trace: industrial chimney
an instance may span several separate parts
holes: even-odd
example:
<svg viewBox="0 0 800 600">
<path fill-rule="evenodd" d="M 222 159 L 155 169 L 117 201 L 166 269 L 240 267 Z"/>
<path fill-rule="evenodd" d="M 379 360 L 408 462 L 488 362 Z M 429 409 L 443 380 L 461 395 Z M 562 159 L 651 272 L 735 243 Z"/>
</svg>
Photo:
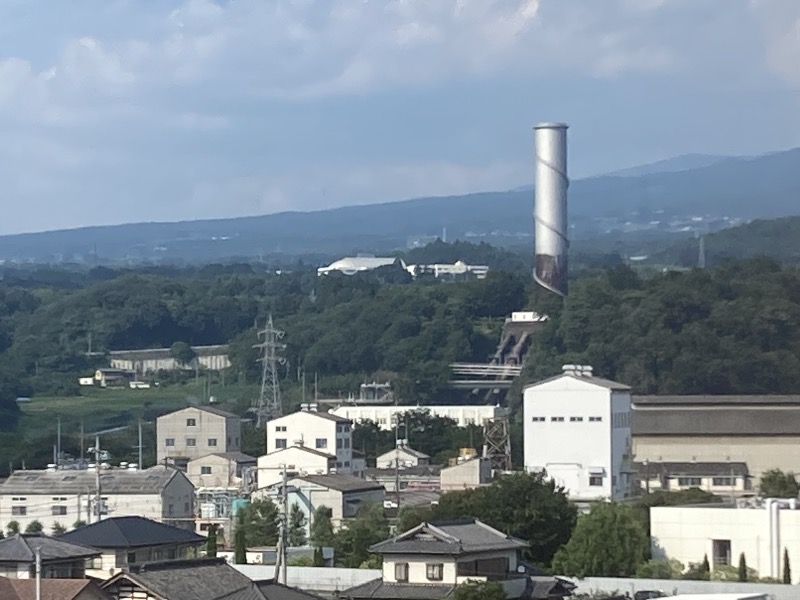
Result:
<svg viewBox="0 0 800 600">
<path fill-rule="evenodd" d="M 535 196 L 534 219 L 535 251 L 534 278 L 537 283 L 546 289 L 562 296 L 567 295 L 567 254 L 568 250 L 567 227 L 567 156 L 566 135 L 567 125 L 563 123 L 541 123 L 534 127 L 536 161 L 535 170 Z"/>
</svg>

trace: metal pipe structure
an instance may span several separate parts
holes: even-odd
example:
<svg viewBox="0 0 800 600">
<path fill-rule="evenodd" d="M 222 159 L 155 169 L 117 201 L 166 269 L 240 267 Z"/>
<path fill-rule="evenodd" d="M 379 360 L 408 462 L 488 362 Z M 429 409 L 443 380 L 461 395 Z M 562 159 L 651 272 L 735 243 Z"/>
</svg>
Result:
<svg viewBox="0 0 800 600">
<path fill-rule="evenodd" d="M 563 123 L 541 123 L 534 127 L 536 161 L 535 166 L 535 191 L 534 224 L 535 245 L 534 280 L 544 288 L 563 297 L 567 295 L 567 255 L 568 249 L 567 226 L 567 190 L 568 186 L 567 167 L 567 150 L 566 131 L 568 126 Z"/>
</svg>

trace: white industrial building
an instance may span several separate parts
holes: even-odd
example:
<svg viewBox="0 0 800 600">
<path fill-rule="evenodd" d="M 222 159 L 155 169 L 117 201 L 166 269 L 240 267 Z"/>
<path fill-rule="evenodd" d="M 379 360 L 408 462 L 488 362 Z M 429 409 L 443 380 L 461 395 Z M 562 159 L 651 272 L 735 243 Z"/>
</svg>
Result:
<svg viewBox="0 0 800 600">
<path fill-rule="evenodd" d="M 346 275 L 353 275 L 359 272 L 370 271 L 382 267 L 392 265 L 399 261 L 403 268 L 407 267 L 399 258 L 392 257 L 358 256 L 356 257 L 346 257 L 338 260 L 325 267 L 321 267 L 317 269 L 318 275 L 327 275 L 334 272 L 340 272 Z"/>
<path fill-rule="evenodd" d="M 228 345 L 214 345 L 212 346 L 191 346 L 196 357 L 187 363 L 181 363 L 173 357 L 170 348 L 163 348 L 132 350 L 117 350 L 108 352 L 111 368 L 135 372 L 139 375 L 164 371 L 186 370 L 200 368 L 215 371 L 223 370 L 231 366 L 228 356 Z"/>
<path fill-rule="evenodd" d="M 483 425 L 485 421 L 494 419 L 505 415 L 505 411 L 498 405 L 430 405 L 426 406 L 370 405 L 342 405 L 331 410 L 330 413 L 350 420 L 355 423 L 370 421 L 376 423 L 380 429 L 387 430 L 393 429 L 395 416 L 411 412 L 427 412 L 432 416 L 453 419 L 459 427 L 465 427 L 469 425 Z"/>
<path fill-rule="evenodd" d="M 334 272 L 339 272 L 346 275 L 353 275 L 360 272 L 364 272 L 396 264 L 400 265 L 405 270 L 414 278 L 426 276 L 444 280 L 465 279 L 485 279 L 490 268 L 485 265 L 470 265 L 461 260 L 454 263 L 418 264 L 407 265 L 401 258 L 393 257 L 355 256 L 357 257 L 344 257 L 328 265 L 317 269 L 318 276 L 327 275 Z"/>
<path fill-rule="evenodd" d="M 687 566 L 691 563 L 701 563 L 706 556 L 712 569 L 726 565 L 738 565 L 739 557 L 743 553 L 748 567 L 755 569 L 760 577 L 782 578 L 783 560 L 784 551 L 788 551 L 790 566 L 800 564 L 800 513 L 797 499 L 753 499 L 739 501 L 736 506 L 705 505 L 697 506 L 654 507 L 650 509 L 650 521 L 653 557 L 675 559 Z"/>
<path fill-rule="evenodd" d="M 267 455 L 294 446 L 302 446 L 335 456 L 336 462 L 335 467 L 342 472 L 350 472 L 353 467 L 352 432 L 352 421 L 347 417 L 339 414 L 318 411 L 317 404 L 303 404 L 300 411 L 267 422 Z"/>
<path fill-rule="evenodd" d="M 524 461 L 526 472 L 544 471 L 567 491 L 571 499 L 584 502 L 621 499 L 630 493 L 630 461 L 631 428 L 630 423 L 631 403 L 630 388 L 626 385 L 593 376 L 591 366 L 565 365 L 562 374 L 527 386 L 523 393 L 523 409 Z"/>
<path fill-rule="evenodd" d="M 34 521 L 40 522 L 48 532 L 56 523 L 70 530 L 76 522 L 94 522 L 105 516 L 139 516 L 191 530 L 194 526 L 194 487 L 184 473 L 171 467 L 156 466 L 146 470 L 111 469 L 101 470 L 99 480 L 101 500 L 98 504 L 97 473 L 93 470 L 14 471 L 0 486 L 0 523 L 7 524 L 15 520 L 22 532 Z"/>
</svg>

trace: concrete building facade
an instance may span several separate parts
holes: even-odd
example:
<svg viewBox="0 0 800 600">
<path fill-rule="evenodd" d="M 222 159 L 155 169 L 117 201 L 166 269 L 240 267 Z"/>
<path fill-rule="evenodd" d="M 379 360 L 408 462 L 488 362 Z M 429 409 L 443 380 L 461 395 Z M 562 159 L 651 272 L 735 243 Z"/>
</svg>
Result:
<svg viewBox="0 0 800 600">
<path fill-rule="evenodd" d="M 223 370 L 231 366 L 228 356 L 228 345 L 214 345 L 212 346 L 191 346 L 196 356 L 191 362 L 185 364 L 179 362 L 172 356 L 169 348 L 146 349 L 140 350 L 126 350 L 110 351 L 108 354 L 112 368 L 135 372 L 138 376 L 161 371 L 192 370 L 199 368 L 214 371 Z"/>
<path fill-rule="evenodd" d="M 186 474 L 196 488 L 242 488 L 248 469 L 255 469 L 257 458 L 238 452 L 221 452 L 211 454 L 195 459 L 190 460 L 187 465 Z"/>
<path fill-rule="evenodd" d="M 353 467 L 352 430 L 352 422 L 349 418 L 331 413 L 318 411 L 316 404 L 302 405 L 300 411 L 267 422 L 267 454 L 300 445 L 327 454 L 335 455 L 336 461 L 336 468 L 342 472 L 350 472 Z"/>
<path fill-rule="evenodd" d="M 257 459 L 257 485 L 259 489 L 271 486 L 282 480 L 284 469 L 293 476 L 316 475 L 326 475 L 336 470 L 336 456 L 314 449 L 299 445 L 266 454 Z"/>
<path fill-rule="evenodd" d="M 196 406 L 183 409 L 158 417 L 156 424 L 157 450 L 157 459 L 159 463 L 170 462 L 184 469 L 190 460 L 197 459 L 207 455 L 221 452 L 228 453 L 241 451 L 241 418 L 229 412 L 209 406 Z"/>
<path fill-rule="evenodd" d="M 440 489 L 443 491 L 453 491 L 474 488 L 490 484 L 492 480 L 492 472 L 491 459 L 477 456 L 458 462 L 451 466 L 441 469 L 440 476 Z"/>
<path fill-rule="evenodd" d="M 70 530 L 79 521 L 91 523 L 108 516 L 140 516 L 179 527 L 194 529 L 194 487 L 184 473 L 171 467 L 157 466 L 143 471 L 132 471 L 120 469 L 104 470 L 100 473 L 100 503 L 97 502 L 97 472 L 84 470 L 38 471 L 15 471 L 0 486 L 0 522 L 17 521 L 22 532 L 34 521 L 40 522 L 48 532 L 56 523 Z"/>
<path fill-rule="evenodd" d="M 567 491 L 571 499 L 578 501 L 617 500 L 630 494 L 632 468 L 630 464 L 631 412 L 630 388 L 626 385 L 594 376 L 591 367 L 576 365 L 565 365 L 561 375 L 527 386 L 523 393 L 523 408 L 524 462 L 526 471 L 533 472 L 543 470 Z"/>
<path fill-rule="evenodd" d="M 382 405 L 342 405 L 331 410 L 330 413 L 349 419 L 356 423 L 368 421 L 375 422 L 382 430 L 392 430 L 394 426 L 394 420 L 398 414 L 401 418 L 405 413 L 418 411 L 428 413 L 433 416 L 452 419 L 460 427 L 465 427 L 469 425 L 482 425 L 485 421 L 506 415 L 504 411 L 500 406 L 486 405 L 465 405 L 461 406 L 445 405 L 414 406 Z"/>
</svg>

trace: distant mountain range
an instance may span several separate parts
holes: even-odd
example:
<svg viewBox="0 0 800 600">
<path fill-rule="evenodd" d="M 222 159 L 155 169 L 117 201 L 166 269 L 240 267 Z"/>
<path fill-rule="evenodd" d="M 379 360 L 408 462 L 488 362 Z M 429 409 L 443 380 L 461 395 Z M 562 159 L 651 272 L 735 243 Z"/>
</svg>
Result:
<svg viewBox="0 0 800 600">
<path fill-rule="evenodd" d="M 447 237 L 504 244 L 530 243 L 532 235 L 532 213 L 533 197 L 531 189 L 521 188 L 510 191 L 427 198 L 309 212 L 288 212 L 264 216 L 171 223 L 144 223 L 0 236 L 0 261 L 61 261 L 106 262 L 177 261 L 204 262 L 237 257 L 323 255 L 387 251 L 434 239 L 446 227 Z M 744 158 L 701 155 L 688 155 L 607 175 L 572 181 L 569 194 L 569 210 L 574 238 L 584 238 L 646 230 L 664 233 L 717 228 L 742 220 L 776 217 L 800 213 L 800 148 L 762 156 Z"/>
</svg>

